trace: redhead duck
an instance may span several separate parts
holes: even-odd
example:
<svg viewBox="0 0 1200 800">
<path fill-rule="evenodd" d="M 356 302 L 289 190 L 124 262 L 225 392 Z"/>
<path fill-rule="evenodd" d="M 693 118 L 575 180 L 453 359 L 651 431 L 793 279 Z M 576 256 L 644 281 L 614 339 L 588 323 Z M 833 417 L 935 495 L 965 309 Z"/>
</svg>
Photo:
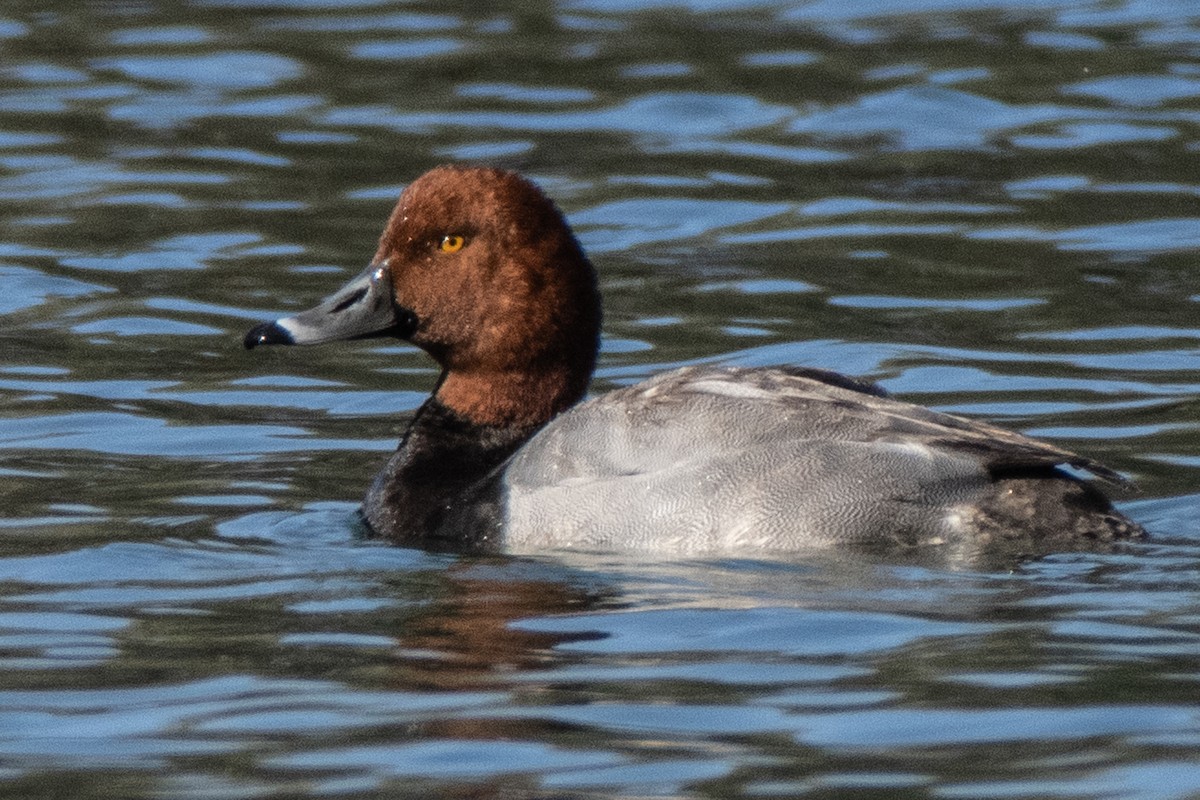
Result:
<svg viewBox="0 0 1200 800">
<path fill-rule="evenodd" d="M 1121 483 L 1119 475 L 1092 460 L 1010 431 L 892 399 L 878 386 L 819 369 L 688 366 L 581 403 L 595 364 L 601 320 L 596 274 L 559 210 L 533 183 L 514 173 L 490 168 L 441 166 L 416 179 L 401 195 L 368 269 L 310 311 L 260 324 L 246 334 L 245 347 L 389 336 L 413 342 L 441 366 L 441 375 L 365 498 L 361 513 L 372 530 L 395 541 L 435 547 L 641 549 L 694 553 L 798 550 L 833 545 L 979 545 L 1016 540 L 1066 547 L 1145 535 L 1141 527 L 1115 511 L 1096 485 L 1060 471 L 1059 464 L 1087 471 L 1102 481 Z"/>
</svg>

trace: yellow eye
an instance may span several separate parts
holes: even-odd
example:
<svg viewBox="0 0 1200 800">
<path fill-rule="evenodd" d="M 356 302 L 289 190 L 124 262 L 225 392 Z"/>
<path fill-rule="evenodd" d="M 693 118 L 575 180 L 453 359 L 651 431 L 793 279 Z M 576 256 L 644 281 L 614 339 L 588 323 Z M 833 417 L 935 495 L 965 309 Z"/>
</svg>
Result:
<svg viewBox="0 0 1200 800">
<path fill-rule="evenodd" d="M 438 248 L 441 252 L 448 253 L 453 253 L 457 252 L 463 248 L 466 242 L 465 236 L 460 235 L 446 235 L 440 241 Z"/>
</svg>

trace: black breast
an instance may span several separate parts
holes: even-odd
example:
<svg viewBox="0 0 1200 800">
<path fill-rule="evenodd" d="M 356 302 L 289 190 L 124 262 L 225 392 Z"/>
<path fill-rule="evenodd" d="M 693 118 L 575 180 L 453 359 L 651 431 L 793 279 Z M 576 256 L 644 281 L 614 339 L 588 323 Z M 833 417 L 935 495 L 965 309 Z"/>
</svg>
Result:
<svg viewBox="0 0 1200 800">
<path fill-rule="evenodd" d="M 374 532 L 400 543 L 440 549 L 491 550 L 501 545 L 504 510 L 499 468 L 539 427 L 478 426 L 447 408 L 434 397 L 421 407 L 391 458 L 376 478 L 363 503 L 362 516 Z"/>
</svg>

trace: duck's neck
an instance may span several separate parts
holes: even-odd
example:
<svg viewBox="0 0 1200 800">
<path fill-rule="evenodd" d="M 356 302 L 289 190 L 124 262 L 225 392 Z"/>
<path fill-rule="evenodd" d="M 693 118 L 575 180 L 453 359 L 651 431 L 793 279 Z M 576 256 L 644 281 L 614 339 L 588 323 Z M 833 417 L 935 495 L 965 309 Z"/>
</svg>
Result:
<svg viewBox="0 0 1200 800">
<path fill-rule="evenodd" d="M 363 506 L 364 517 L 375 532 L 397 541 L 458 549 L 498 547 L 503 523 L 502 471 L 504 462 L 546 423 L 584 397 L 595 359 L 597 335 L 575 337 L 565 347 L 547 348 L 514 366 L 515 357 L 505 367 L 445 369 L 433 393 L 415 415 L 397 449 L 371 487 Z"/>
<path fill-rule="evenodd" d="M 557 365 L 550 368 L 530 369 L 526 368 L 508 371 L 481 370 L 468 372 L 450 371 L 444 374 L 434 394 L 434 399 L 447 409 L 480 427 L 507 428 L 523 428 L 540 426 L 583 398 L 591 370 L 576 370 Z"/>
<path fill-rule="evenodd" d="M 489 549 L 498 545 L 503 512 L 498 467 L 544 424 L 480 424 L 446 405 L 440 397 L 448 379 L 443 381 L 438 393 L 428 399 L 418 411 L 395 452 L 375 480 L 362 506 L 363 516 L 374 532 L 398 542 L 456 549 Z"/>
</svg>

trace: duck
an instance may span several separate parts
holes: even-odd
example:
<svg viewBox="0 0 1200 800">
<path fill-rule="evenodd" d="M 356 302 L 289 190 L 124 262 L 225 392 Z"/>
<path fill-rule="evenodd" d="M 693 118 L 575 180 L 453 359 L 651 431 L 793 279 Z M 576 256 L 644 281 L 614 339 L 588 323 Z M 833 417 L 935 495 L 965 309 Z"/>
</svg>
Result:
<svg viewBox="0 0 1200 800">
<path fill-rule="evenodd" d="M 443 165 L 422 174 L 404 189 L 384 227 L 376 252 L 362 273 L 307 311 L 258 324 L 244 335 L 244 348 L 389 337 L 411 342 L 431 357 L 441 369 L 431 394 L 413 414 L 400 441 L 368 490 L 359 513 L 371 532 L 403 545 L 493 551 L 556 549 L 656 551 L 684 555 L 794 551 L 839 547 L 984 547 L 1011 542 L 1062 549 L 1141 538 L 1146 530 L 1115 509 L 1100 485 L 1124 485 L 1123 476 L 1090 458 L 991 424 L 903 402 L 872 382 L 806 366 L 744 367 L 694 363 L 585 400 L 599 350 L 602 315 L 597 273 L 558 207 L 538 186 L 518 173 L 488 166 Z"/>
</svg>

